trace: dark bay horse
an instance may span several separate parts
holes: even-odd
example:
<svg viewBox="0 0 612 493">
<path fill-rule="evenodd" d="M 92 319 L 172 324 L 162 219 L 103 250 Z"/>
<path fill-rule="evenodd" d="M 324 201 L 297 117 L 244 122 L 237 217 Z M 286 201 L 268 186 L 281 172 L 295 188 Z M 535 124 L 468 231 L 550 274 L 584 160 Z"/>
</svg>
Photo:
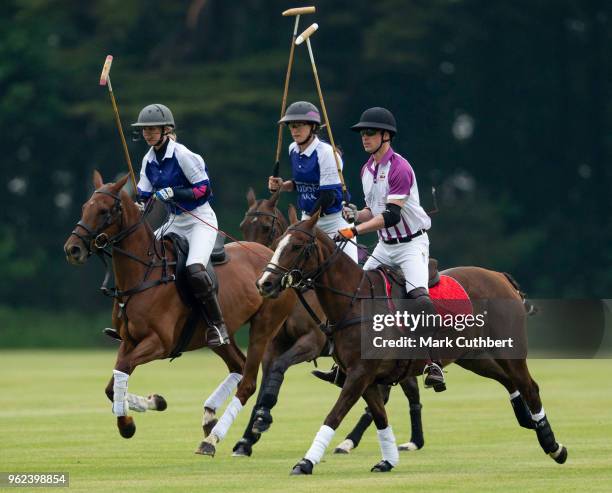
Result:
<svg viewBox="0 0 612 493">
<path fill-rule="evenodd" d="M 119 295 L 117 302 L 126 314 L 117 320 L 118 312 L 114 311 L 114 326 L 119 328 L 122 341 L 118 351 L 113 375 L 106 388 L 106 394 L 113 403 L 113 409 L 121 435 L 129 439 L 135 432 L 135 424 L 128 411 L 164 410 L 167 404 L 160 396 L 143 397 L 126 392 L 128 378 L 137 366 L 158 359 L 167 358 L 177 345 L 184 325 L 192 310 L 181 301 L 175 282 L 161 282 L 164 270 L 159 252 L 161 245 L 136 205 L 123 189 L 127 176 L 116 183 L 103 184 L 101 175 L 95 170 L 93 182 L 95 191 L 82 208 L 82 217 L 64 245 L 67 260 L 74 265 L 83 265 L 92 253 L 102 254 L 104 249 L 112 255 L 112 263 L 117 290 L 129 294 Z M 243 247 L 235 243 L 226 245 L 229 262 L 214 267 L 219 283 L 219 299 L 230 336 L 230 344 L 212 349 L 225 361 L 230 374 L 205 402 L 203 423 L 205 438 L 196 452 L 214 456 L 215 444 L 223 438 L 238 412 L 255 391 L 258 369 L 266 346 L 283 323 L 295 304 L 295 295 L 291 293 L 276 300 L 262 298 L 254 283 L 272 254 L 271 250 L 257 243 L 245 243 Z M 245 322 L 250 324 L 248 351 L 246 359 L 236 345 L 232 334 Z M 194 350 L 206 345 L 203 321 L 198 317 L 195 332 L 185 350 Z M 216 410 L 231 394 L 237 385 L 236 395 L 218 422 L 215 418 Z M 166 260 L 172 261 L 174 257 L 169 247 Z"/>
<path fill-rule="evenodd" d="M 326 418 L 304 458 L 293 467 L 292 474 L 311 474 L 315 464 L 320 461 L 338 426 L 359 398 L 363 396 L 373 414 L 383 459 L 371 469 L 382 473 L 391 470 L 399 460 L 392 429 L 389 425 L 382 397 L 376 382 L 388 380 L 401 364 L 404 376 L 422 374 L 425 360 L 361 359 L 362 302 L 375 294 L 385 297 L 386 293 L 383 277 L 374 271 L 364 271 L 337 248 L 335 243 L 315 227 L 318 214 L 309 219 L 291 226 L 280 240 L 270 264 L 257 282 L 263 296 L 276 297 L 296 278 L 309 279 L 332 326 L 347 320 L 347 322 L 334 330 L 334 358 L 347 374 L 346 381 L 336 403 Z M 535 430 L 542 449 L 558 463 L 564 463 L 567 458 L 567 449 L 556 441 L 541 402 L 538 385 L 531 377 L 525 359 L 468 359 L 466 354 L 454 362 L 479 375 L 494 379 L 501 383 L 509 393 L 516 417 L 521 426 Z M 442 272 L 461 283 L 471 300 L 504 300 L 504 304 L 490 304 L 485 324 L 505 335 L 525 339 L 525 311 L 522 299 L 516 288 L 504 274 L 476 267 L 457 267 Z M 363 282 L 371 287 L 367 296 L 358 294 Z"/>
<path fill-rule="evenodd" d="M 329 354 L 327 338 L 299 301 L 278 333 L 268 346 L 262 362 L 262 381 L 257 400 L 242 438 L 234 445 L 234 456 L 251 456 L 253 445 L 261 438 L 261 433 L 268 430 L 272 422 L 271 410 L 275 406 L 285 373 L 290 366 Z M 244 240 L 256 242 L 272 247 L 288 227 L 287 219 L 277 207 L 280 191 L 276 192 L 266 199 L 257 199 L 252 188 L 247 194 L 248 209 L 240 226 Z M 401 382 L 401 387 L 409 401 L 412 434 L 409 441 L 400 445 L 398 449 L 407 451 L 420 449 L 424 444 L 421 415 L 421 406 L 418 384 L 416 378 L 410 377 Z M 336 453 L 348 453 L 358 446 L 365 431 L 371 424 L 373 419 L 371 413 L 365 412 L 343 442 L 336 447 Z M 321 320 L 325 317 L 314 291 L 310 290 L 303 295 Z M 289 205 L 289 223 L 297 223 L 297 215 L 294 206 Z M 390 386 L 380 387 L 386 403 L 389 396 Z"/>
</svg>

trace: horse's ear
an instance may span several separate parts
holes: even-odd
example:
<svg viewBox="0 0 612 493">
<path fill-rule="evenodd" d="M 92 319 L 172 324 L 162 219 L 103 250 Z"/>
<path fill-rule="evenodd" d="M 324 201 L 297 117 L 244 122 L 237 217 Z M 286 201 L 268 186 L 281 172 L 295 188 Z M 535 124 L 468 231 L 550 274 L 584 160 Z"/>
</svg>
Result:
<svg viewBox="0 0 612 493">
<path fill-rule="evenodd" d="M 297 223 L 298 221 L 297 212 L 295 206 L 291 203 L 288 207 L 288 215 L 289 223 L 292 225 Z"/>
<path fill-rule="evenodd" d="M 310 228 L 314 228 L 316 225 L 320 217 L 321 211 L 319 207 L 308 220 L 306 225 Z"/>
<path fill-rule="evenodd" d="M 275 208 L 277 205 L 278 200 L 280 196 L 281 190 L 280 188 L 272 194 L 268 200 L 270 207 Z"/>
<path fill-rule="evenodd" d="M 129 177 L 130 176 L 126 174 L 123 178 L 119 179 L 113 186 L 113 189 L 118 193 L 125 185 Z"/>
<path fill-rule="evenodd" d="M 256 203 L 256 196 L 254 191 L 252 187 L 249 187 L 246 197 L 247 198 L 248 206 L 251 207 Z"/>
<path fill-rule="evenodd" d="M 98 170 L 94 169 L 93 176 L 93 181 L 94 189 L 96 190 L 103 186 L 103 180 L 101 175 Z"/>
</svg>

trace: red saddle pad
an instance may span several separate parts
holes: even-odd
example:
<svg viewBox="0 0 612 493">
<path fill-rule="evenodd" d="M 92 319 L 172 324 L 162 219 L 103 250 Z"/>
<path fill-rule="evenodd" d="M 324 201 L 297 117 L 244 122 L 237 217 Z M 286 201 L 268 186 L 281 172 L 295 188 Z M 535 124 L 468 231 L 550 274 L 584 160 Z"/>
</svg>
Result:
<svg viewBox="0 0 612 493">
<path fill-rule="evenodd" d="M 473 314 L 473 309 L 472 304 L 467 293 L 458 281 L 451 277 L 444 275 L 440 275 L 440 282 L 433 287 L 429 288 L 429 293 L 432 300 L 438 313 L 443 316 L 447 314 L 457 315 L 460 314 L 469 315 Z"/>
</svg>

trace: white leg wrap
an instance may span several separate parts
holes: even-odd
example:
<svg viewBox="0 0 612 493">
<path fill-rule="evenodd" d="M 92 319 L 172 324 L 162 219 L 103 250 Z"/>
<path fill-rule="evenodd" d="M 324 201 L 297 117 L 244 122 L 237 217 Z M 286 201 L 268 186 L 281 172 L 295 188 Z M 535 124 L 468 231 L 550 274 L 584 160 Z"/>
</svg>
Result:
<svg viewBox="0 0 612 493">
<path fill-rule="evenodd" d="M 509 395 L 510 400 L 511 400 L 519 396 L 520 396 L 520 392 L 518 390 L 514 392 Z"/>
<path fill-rule="evenodd" d="M 310 448 L 307 452 L 304 457 L 316 465 L 320 462 L 326 449 L 334 436 L 335 432 L 332 428 L 326 425 L 321 426 L 321 427 L 316 435 Z"/>
<path fill-rule="evenodd" d="M 114 415 L 118 416 L 127 416 L 128 414 L 129 404 L 127 398 L 127 392 L 129 375 L 123 372 L 117 370 L 113 370 L 114 383 L 113 388 L 113 403 L 112 410 Z"/>
<path fill-rule="evenodd" d="M 242 374 L 230 373 L 225 379 L 206 400 L 204 403 L 204 407 L 208 407 L 214 411 L 223 405 L 223 404 L 236 388 L 242 378 Z"/>
<path fill-rule="evenodd" d="M 377 430 L 377 434 L 382 455 L 382 459 L 388 461 L 391 465 L 395 467 L 399 462 L 399 454 L 396 443 L 396 440 L 392 430 L 391 426 L 387 426 L 384 430 Z"/>
<path fill-rule="evenodd" d="M 237 416 L 240 411 L 242 410 L 243 406 L 238 398 L 234 397 L 217 423 L 211 431 L 211 435 L 215 435 L 220 442 L 224 438 Z"/>
<path fill-rule="evenodd" d="M 532 419 L 534 422 L 538 422 L 539 421 L 545 417 L 545 411 L 543 407 L 542 407 L 540 411 L 541 412 L 535 413 L 536 414 L 530 412 L 531 414 Z"/>
</svg>

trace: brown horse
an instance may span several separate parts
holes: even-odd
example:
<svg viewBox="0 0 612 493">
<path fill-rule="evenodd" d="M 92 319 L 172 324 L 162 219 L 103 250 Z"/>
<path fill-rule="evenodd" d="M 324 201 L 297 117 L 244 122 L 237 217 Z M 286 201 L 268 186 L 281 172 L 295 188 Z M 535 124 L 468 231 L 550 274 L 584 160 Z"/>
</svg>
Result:
<svg viewBox="0 0 612 493">
<path fill-rule="evenodd" d="M 159 396 L 142 397 L 127 392 L 127 380 L 136 367 L 148 362 L 169 357 L 177 346 L 185 323 L 192 310 L 183 303 L 172 277 L 164 276 L 168 268 L 163 264 L 175 258 L 168 247 L 168 259 L 160 257 L 161 245 L 136 205 L 122 188 L 126 182 L 127 176 L 116 183 L 103 184 L 101 175 L 95 170 L 93 181 L 95 192 L 83 206 L 81 219 L 64 245 L 67 260 L 74 265 L 83 265 L 91 254 L 110 254 L 118 292 L 117 301 L 123 312 L 121 319 L 114 309 L 114 326 L 119 328 L 122 341 L 118 352 L 113 376 L 106 388 L 106 394 L 113 403 L 113 409 L 121 435 L 129 439 L 135 432 L 135 424 L 128 411 L 164 410 L 167 403 Z M 295 295 L 291 293 L 276 300 L 265 300 L 257 291 L 255 282 L 273 252 L 258 243 L 234 244 L 225 246 L 230 261 L 215 268 L 219 284 L 219 299 L 230 336 L 231 343 L 213 349 L 225 362 L 230 374 L 205 402 L 203 424 L 205 436 L 196 453 L 214 455 L 216 443 L 222 439 L 241 408 L 255 391 L 258 369 L 267 343 L 275 334 L 295 304 Z M 245 322 L 250 324 L 248 351 L 246 359 L 236 345 L 232 334 Z M 184 350 L 198 349 L 206 345 L 203 321 L 196 317 L 197 328 Z M 237 386 L 236 395 L 219 421 L 215 419 L 215 411 L 230 395 Z"/>
<path fill-rule="evenodd" d="M 382 453 L 382 460 L 373 467 L 372 471 L 383 472 L 391 470 L 399 460 L 393 433 L 388 423 L 383 401 L 376 382 L 396 379 L 398 366 L 404 376 L 421 374 L 425 361 L 419 360 L 361 359 L 362 303 L 376 296 L 383 297 L 387 294 L 382 276 L 373 271 L 364 271 L 336 248 L 336 244 L 315 227 L 319 214 L 314 214 L 310 219 L 291 226 L 280 240 L 271 262 L 257 282 L 263 296 L 272 297 L 277 296 L 296 279 L 309 279 L 334 331 L 334 358 L 347 374 L 346 380 L 336 404 L 326 418 L 304 458 L 293 467 L 292 474 L 311 474 L 315 464 L 320 461 L 336 429 L 358 399 L 363 396 L 373 414 Z M 535 430 L 541 447 L 558 463 L 565 463 L 568 450 L 556 441 L 543 409 L 538 386 L 531 377 L 525 359 L 469 359 L 466 353 L 455 362 L 474 373 L 498 380 L 510 394 L 519 425 Z M 460 282 L 472 300 L 504 300 L 504 304 L 492 303 L 489 307 L 485 324 L 498 333 L 525 340 L 525 308 L 517 289 L 504 274 L 475 267 L 458 267 L 442 272 Z M 361 295 L 360 287 L 365 283 L 367 295 Z"/>
<path fill-rule="evenodd" d="M 268 430 L 272 422 L 271 410 L 275 406 L 285 374 L 289 367 L 302 362 L 309 361 L 321 356 L 329 356 L 327 338 L 299 301 L 278 333 L 268 346 L 262 362 L 262 381 L 257 400 L 242 438 L 234 445 L 233 456 L 251 456 L 253 445 L 260 439 L 262 433 Z M 288 227 L 287 219 L 277 207 L 280 191 L 273 194 L 267 199 L 257 199 L 252 188 L 247 193 L 248 209 L 240 226 L 244 240 L 256 242 L 272 247 Z M 406 451 L 421 449 L 424 444 L 421 415 L 421 406 L 418 384 L 415 377 L 410 377 L 401 382 L 401 387 L 409 401 L 412 434 L 409 441 L 400 445 L 398 449 Z M 371 425 L 373 418 L 367 409 L 343 442 L 335 449 L 335 453 L 348 453 L 358 446 L 365 431 Z M 324 318 L 324 314 L 313 290 L 304 294 L 307 301 L 319 318 Z M 289 205 L 289 221 L 293 223 L 297 222 L 297 214 L 294 205 Z M 390 386 L 382 386 L 385 404 L 389 398 Z"/>
</svg>

